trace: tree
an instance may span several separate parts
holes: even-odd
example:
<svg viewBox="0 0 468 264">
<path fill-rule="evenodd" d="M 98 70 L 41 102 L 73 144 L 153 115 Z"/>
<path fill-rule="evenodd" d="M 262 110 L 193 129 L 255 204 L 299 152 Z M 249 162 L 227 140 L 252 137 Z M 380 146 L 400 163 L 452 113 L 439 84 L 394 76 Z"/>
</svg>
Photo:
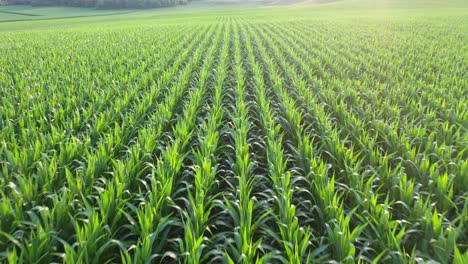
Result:
<svg viewBox="0 0 468 264">
<path fill-rule="evenodd" d="M 31 1 L 29 0 L 3 0 L 6 4 L 11 5 L 30 5 L 31 3 Z"/>
</svg>

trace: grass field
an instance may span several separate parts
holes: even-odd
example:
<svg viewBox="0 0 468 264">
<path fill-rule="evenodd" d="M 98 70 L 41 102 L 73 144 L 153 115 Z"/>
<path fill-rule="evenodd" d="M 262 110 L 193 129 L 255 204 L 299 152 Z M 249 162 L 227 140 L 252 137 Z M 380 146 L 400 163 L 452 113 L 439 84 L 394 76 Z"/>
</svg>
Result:
<svg viewBox="0 0 468 264">
<path fill-rule="evenodd" d="M 0 263 L 462 263 L 468 263 L 468 107 L 468 2 L 462 1 L 346 0 L 323 4 L 296 3 L 289 5 L 252 4 L 212 5 L 207 2 L 158 10 L 102 10 L 63 8 L 0 7 Z"/>
<path fill-rule="evenodd" d="M 66 19 L 87 17 L 100 16 L 105 16 L 121 14 L 125 14 L 134 12 L 136 10 L 98 10 L 87 8 L 54 7 L 42 7 L 20 6 L 0 6 L 0 23 L 4 22 L 36 20 L 45 20 Z M 24 26 L 28 26 L 26 23 Z"/>
</svg>

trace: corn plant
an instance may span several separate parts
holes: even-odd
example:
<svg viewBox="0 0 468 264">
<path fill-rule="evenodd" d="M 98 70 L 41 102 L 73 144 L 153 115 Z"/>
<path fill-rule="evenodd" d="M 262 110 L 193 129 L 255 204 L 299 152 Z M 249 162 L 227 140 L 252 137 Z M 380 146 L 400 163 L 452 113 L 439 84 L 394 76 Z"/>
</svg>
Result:
<svg viewBox="0 0 468 264">
<path fill-rule="evenodd" d="M 5 21 L 4 17 L 22 15 L 0 11 L 0 263 L 230 263 L 467 263 L 468 219 L 468 124 L 466 62 L 466 0 L 412 2 L 355 0 L 318 5 L 211 9 L 187 7 L 166 11 L 149 10 L 106 16 L 45 19 L 50 16 L 27 17 L 33 21 Z"/>
</svg>

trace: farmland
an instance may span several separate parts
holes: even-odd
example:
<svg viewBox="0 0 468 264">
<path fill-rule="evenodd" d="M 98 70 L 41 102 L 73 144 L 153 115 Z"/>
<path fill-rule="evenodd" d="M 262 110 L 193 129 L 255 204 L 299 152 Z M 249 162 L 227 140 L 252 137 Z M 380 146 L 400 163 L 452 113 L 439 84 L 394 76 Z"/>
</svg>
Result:
<svg viewBox="0 0 468 264">
<path fill-rule="evenodd" d="M 34 16 L 0 12 L 0 263 L 332 263 L 468 263 L 468 107 L 467 63 L 468 59 L 468 5 L 463 1 L 415 1 L 410 4 L 402 0 L 348 0 L 324 4 L 297 4 L 285 6 L 245 5 L 211 7 L 202 4 L 158 10 L 98 10 L 65 8 L 63 13 L 31 8 L 19 9 Z"/>
</svg>

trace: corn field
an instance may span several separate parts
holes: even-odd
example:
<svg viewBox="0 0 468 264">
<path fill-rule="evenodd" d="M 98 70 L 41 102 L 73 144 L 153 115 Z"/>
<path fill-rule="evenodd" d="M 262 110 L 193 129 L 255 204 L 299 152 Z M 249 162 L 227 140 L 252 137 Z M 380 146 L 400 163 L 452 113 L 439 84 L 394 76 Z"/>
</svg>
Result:
<svg viewBox="0 0 468 264">
<path fill-rule="evenodd" d="M 110 24 L 96 27 L 78 24 L 66 28 L 3 32 L 0 47 L 0 262 L 23 263 L 425 263 L 468 263 L 468 147 L 467 46 L 466 23 L 452 18 L 436 22 L 430 19 L 317 19 L 304 16 L 288 17 L 261 15 L 227 15 L 196 18 L 189 22 L 178 19 L 165 23 Z"/>
</svg>

